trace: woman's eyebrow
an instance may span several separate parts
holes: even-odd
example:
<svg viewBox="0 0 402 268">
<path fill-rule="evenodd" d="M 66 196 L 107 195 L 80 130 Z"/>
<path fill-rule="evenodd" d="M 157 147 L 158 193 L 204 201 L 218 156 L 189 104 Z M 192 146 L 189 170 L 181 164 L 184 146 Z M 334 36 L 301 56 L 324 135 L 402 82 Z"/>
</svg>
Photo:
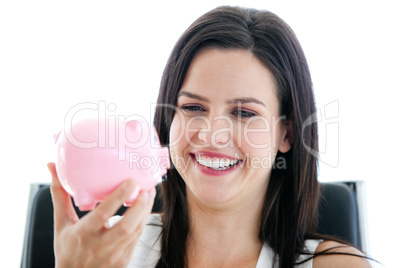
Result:
<svg viewBox="0 0 402 268">
<path fill-rule="evenodd" d="M 261 101 L 255 98 L 251 97 L 246 97 L 244 98 L 237 98 L 230 100 L 229 100 L 225 103 L 230 104 L 237 104 L 250 103 L 254 103 L 259 104 L 265 107 L 267 106 Z M 192 93 L 185 91 L 180 91 L 177 97 L 184 96 L 202 101 L 207 102 L 209 102 L 209 99 L 205 97 Z"/>
<path fill-rule="evenodd" d="M 206 102 L 209 102 L 208 98 L 206 98 L 202 96 L 188 92 L 184 91 L 180 91 L 182 92 L 179 92 L 178 97 L 183 96 L 187 96 L 187 97 L 195 99 Z"/>
<path fill-rule="evenodd" d="M 247 97 L 245 98 L 238 98 L 231 100 L 227 101 L 228 104 L 237 104 L 250 103 L 254 103 L 259 104 L 265 107 L 267 106 L 261 101 L 255 98 L 251 97 Z"/>
</svg>

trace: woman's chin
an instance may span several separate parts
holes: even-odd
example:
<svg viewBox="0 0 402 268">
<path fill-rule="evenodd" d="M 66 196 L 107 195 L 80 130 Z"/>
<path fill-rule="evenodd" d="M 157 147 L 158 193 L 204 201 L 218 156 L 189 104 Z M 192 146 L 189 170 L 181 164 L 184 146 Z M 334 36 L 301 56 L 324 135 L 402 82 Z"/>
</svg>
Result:
<svg viewBox="0 0 402 268">
<path fill-rule="evenodd" d="M 202 187 L 196 187 L 196 189 L 187 189 L 191 192 L 187 194 L 190 205 L 195 202 L 197 204 L 213 208 L 221 208 L 229 204 L 232 199 L 237 195 L 233 194 L 233 189 L 231 189 L 213 186 L 211 187 L 206 187 L 200 186 Z"/>
</svg>

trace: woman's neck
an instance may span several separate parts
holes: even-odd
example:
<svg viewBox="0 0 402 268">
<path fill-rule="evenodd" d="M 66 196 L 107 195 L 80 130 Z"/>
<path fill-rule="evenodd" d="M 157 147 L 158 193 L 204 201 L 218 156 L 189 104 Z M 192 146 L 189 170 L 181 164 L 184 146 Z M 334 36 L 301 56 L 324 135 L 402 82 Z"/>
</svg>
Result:
<svg viewBox="0 0 402 268">
<path fill-rule="evenodd" d="M 201 262 L 205 265 L 206 260 L 216 264 L 219 263 L 223 266 L 230 265 L 223 263 L 229 260 L 243 261 L 250 262 L 257 261 L 262 245 L 258 237 L 260 229 L 260 225 L 263 197 L 256 199 L 231 204 L 225 207 L 213 208 L 206 206 L 199 201 L 192 193 L 188 191 L 187 198 L 189 206 L 189 215 L 190 229 L 187 247 L 187 254 L 189 259 L 194 261 Z"/>
</svg>

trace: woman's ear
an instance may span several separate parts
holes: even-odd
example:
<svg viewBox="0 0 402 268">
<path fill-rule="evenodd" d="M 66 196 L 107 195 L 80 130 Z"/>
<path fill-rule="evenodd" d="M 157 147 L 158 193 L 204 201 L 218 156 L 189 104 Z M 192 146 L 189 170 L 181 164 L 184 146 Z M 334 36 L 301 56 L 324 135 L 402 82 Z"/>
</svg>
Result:
<svg viewBox="0 0 402 268">
<path fill-rule="evenodd" d="M 282 135 L 278 150 L 282 153 L 285 153 L 289 151 L 291 147 L 293 140 L 293 122 L 289 120 L 286 120 L 284 123 L 284 128 L 285 130 L 283 134 Z"/>
</svg>

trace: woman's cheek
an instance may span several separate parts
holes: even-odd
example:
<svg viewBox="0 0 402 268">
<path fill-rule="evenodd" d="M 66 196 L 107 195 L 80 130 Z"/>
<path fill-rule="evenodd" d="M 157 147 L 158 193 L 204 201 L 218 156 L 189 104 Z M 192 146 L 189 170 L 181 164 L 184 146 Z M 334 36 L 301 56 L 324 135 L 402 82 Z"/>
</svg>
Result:
<svg viewBox="0 0 402 268">
<path fill-rule="evenodd" d="M 264 124 L 261 123 L 254 120 L 253 124 L 245 124 L 245 125 L 242 130 L 242 144 L 243 144 L 249 149 L 247 150 L 257 151 L 263 149 L 261 150 L 266 150 L 270 148 L 272 144 L 271 141 L 272 134 L 269 127 Z"/>
<path fill-rule="evenodd" d="M 244 143 L 249 149 L 254 150 L 264 149 L 267 150 L 271 145 L 269 138 L 270 134 L 266 132 L 264 133 L 249 132 L 244 135 Z"/>
<path fill-rule="evenodd" d="M 243 132 L 241 144 L 242 144 L 242 151 L 247 154 L 247 164 L 252 168 L 257 169 L 261 168 L 266 169 L 270 169 L 275 159 L 277 152 L 277 148 L 275 148 L 275 140 L 276 136 L 273 136 L 270 129 L 266 127 L 260 126 L 256 126 L 252 127 L 244 128 L 242 132 Z"/>
</svg>

